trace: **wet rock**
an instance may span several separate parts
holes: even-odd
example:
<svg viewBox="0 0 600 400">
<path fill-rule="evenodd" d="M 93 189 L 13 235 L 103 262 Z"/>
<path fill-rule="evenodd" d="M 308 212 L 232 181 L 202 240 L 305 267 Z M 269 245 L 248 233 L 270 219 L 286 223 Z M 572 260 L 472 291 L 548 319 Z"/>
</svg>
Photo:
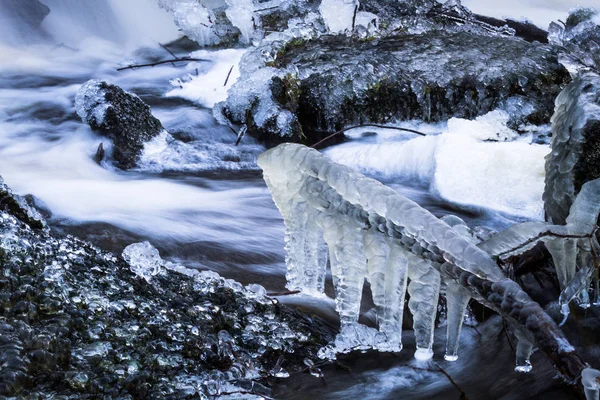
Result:
<svg viewBox="0 0 600 400">
<path fill-rule="evenodd" d="M 332 339 L 332 332 L 318 320 L 306 317 L 268 297 L 256 285 L 245 288 L 237 282 L 220 277 L 216 273 L 193 271 L 168 263 L 149 281 L 131 272 L 129 263 L 72 236 L 58 237 L 45 230 L 34 230 L 14 214 L 12 209 L 0 211 L 0 366 L 0 396 L 23 398 L 204 398 L 226 392 L 269 393 L 268 378 L 284 370 L 302 370 L 304 357 L 314 358 L 318 348 Z"/>
<path fill-rule="evenodd" d="M 113 150 L 112 155 L 119 167 L 123 169 L 129 169 L 134 167 L 143 150 L 144 144 L 159 135 L 163 130 L 161 122 L 152 115 L 150 107 L 146 104 L 136 95 L 125 91 L 119 87 L 100 80 L 90 80 L 81 87 L 76 96 L 75 103 L 78 114 L 84 122 L 88 123 L 92 129 L 102 135 L 113 140 Z"/>
<path fill-rule="evenodd" d="M 222 107 L 223 114 L 234 122 L 247 124 L 249 133 L 268 142 L 301 141 L 311 144 L 348 125 L 364 123 L 385 123 L 398 120 L 417 119 L 434 122 L 456 117 L 471 119 L 498 108 L 516 108 L 524 112 L 512 124 L 527 123 L 541 124 L 548 123 L 553 111 L 554 99 L 570 79 L 567 70 L 558 63 L 558 55 L 554 47 L 530 43 L 518 38 L 498 35 L 483 35 L 462 31 L 433 30 L 420 34 L 404 34 L 364 40 L 343 36 L 324 36 L 310 40 L 296 40 L 288 43 L 262 68 L 247 68 L 229 93 L 229 97 Z M 265 95 L 257 95 L 255 88 L 261 86 L 269 88 Z M 264 54 L 265 48 L 258 47 L 254 52 Z M 247 54 L 245 60 L 251 60 L 254 54 Z"/>
<path fill-rule="evenodd" d="M 0 212 L 4 211 L 10 214 L 33 229 L 44 229 L 47 225 L 45 219 L 37 210 L 33 203 L 33 199 L 30 195 L 24 197 L 13 194 L 11 190 L 5 185 L 2 178 L 0 176 Z"/>
</svg>

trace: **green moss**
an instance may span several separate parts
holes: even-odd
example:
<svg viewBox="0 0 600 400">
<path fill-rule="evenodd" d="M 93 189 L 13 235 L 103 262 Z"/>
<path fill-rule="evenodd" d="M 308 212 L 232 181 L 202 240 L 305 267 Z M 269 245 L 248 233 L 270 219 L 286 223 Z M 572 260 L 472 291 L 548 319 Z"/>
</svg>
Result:
<svg viewBox="0 0 600 400">
<path fill-rule="evenodd" d="M 280 49 L 278 51 L 274 60 L 270 62 L 266 63 L 266 66 L 271 67 L 278 68 L 283 65 L 282 58 L 289 52 L 294 49 L 302 47 L 309 41 L 303 38 L 294 38 L 288 42 Z"/>
</svg>

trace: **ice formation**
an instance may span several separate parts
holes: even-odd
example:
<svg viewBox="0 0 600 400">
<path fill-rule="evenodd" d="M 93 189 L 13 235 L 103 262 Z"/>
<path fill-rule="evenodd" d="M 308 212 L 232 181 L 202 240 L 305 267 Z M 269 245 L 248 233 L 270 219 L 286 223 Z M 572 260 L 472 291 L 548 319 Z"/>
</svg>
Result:
<svg viewBox="0 0 600 400">
<path fill-rule="evenodd" d="M 435 317 L 440 287 L 445 286 L 448 308 L 446 360 L 457 359 L 458 340 L 467 302 L 472 298 L 497 311 L 515 325 L 518 339 L 516 371 L 526 372 L 531 369 L 529 359 L 534 343 L 551 356 L 562 359 L 556 366 L 567 375 L 575 375 L 570 366 L 561 363 L 569 357 L 574 357 L 574 365 L 582 364 L 573 354 L 573 348 L 553 321 L 516 283 L 506 278 L 495 259 L 522 252 L 541 240 L 589 240 L 600 212 L 600 205 L 594 200 L 600 192 L 600 179 L 584 185 L 571 210 L 567 225 L 532 223 L 518 225 L 479 244 L 467 227 L 456 217 L 438 219 L 415 203 L 380 183 L 332 161 L 314 149 L 294 144 L 282 144 L 258 157 L 265 180 L 286 224 L 288 287 L 312 293 L 322 290 L 325 268 L 316 255 L 321 233 L 329 248 L 329 258 L 336 295 L 336 308 L 340 315 L 341 329 L 337 339 L 320 353 L 323 357 L 333 357 L 338 353 L 368 346 L 384 351 L 396 351 L 402 348 L 402 317 L 406 291 L 410 294 L 409 308 L 414 317 L 414 330 L 417 346 L 415 357 L 421 360 L 431 358 Z M 370 283 L 375 305 L 379 332 L 357 325 L 363 285 L 366 278 Z"/>
<path fill-rule="evenodd" d="M 148 242 L 146 240 L 145 242 L 132 244 L 126 247 L 123 252 L 123 258 L 130 264 L 130 268 L 132 272 L 149 282 L 152 277 L 160 273 L 162 260 L 157 249 Z"/>
<path fill-rule="evenodd" d="M 217 30 L 214 24 L 216 20 L 214 12 L 197 0 L 159 0 L 159 5 L 163 8 L 173 13 L 173 17 L 176 25 L 191 39 L 202 45 L 208 46 L 220 43 L 220 38 Z"/>
<path fill-rule="evenodd" d="M 110 105 L 105 99 L 106 91 L 101 86 L 101 80 L 93 79 L 86 82 L 77 93 L 75 99 L 75 108 L 78 115 L 84 122 L 91 123 L 98 125 L 103 125 L 106 113 Z"/>
<path fill-rule="evenodd" d="M 585 391 L 585 395 L 587 400 L 598 400 L 600 397 L 600 371 L 591 368 L 587 368 L 581 373 L 582 382 Z"/>
</svg>

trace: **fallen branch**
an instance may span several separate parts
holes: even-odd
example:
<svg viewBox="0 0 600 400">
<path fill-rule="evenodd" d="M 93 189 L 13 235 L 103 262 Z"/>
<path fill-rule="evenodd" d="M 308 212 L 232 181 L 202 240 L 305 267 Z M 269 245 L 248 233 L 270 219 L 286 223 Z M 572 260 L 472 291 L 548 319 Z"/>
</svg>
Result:
<svg viewBox="0 0 600 400">
<path fill-rule="evenodd" d="M 328 136 L 316 143 L 311 146 L 312 148 L 316 148 L 317 146 L 330 139 L 338 135 L 350 130 L 365 127 L 373 127 L 385 129 L 389 129 L 409 132 L 417 134 L 423 136 L 428 136 L 421 132 L 412 129 L 406 128 L 376 124 L 362 124 L 360 125 L 356 125 L 344 128 Z"/>
<path fill-rule="evenodd" d="M 136 64 L 125 67 L 117 68 L 117 71 L 121 71 L 123 70 L 139 68 L 148 67 L 152 67 L 163 64 L 179 62 L 210 62 L 210 60 L 204 59 L 185 57 L 181 57 L 183 58 L 178 58 L 160 61 L 152 63 L 142 64 Z"/>
</svg>

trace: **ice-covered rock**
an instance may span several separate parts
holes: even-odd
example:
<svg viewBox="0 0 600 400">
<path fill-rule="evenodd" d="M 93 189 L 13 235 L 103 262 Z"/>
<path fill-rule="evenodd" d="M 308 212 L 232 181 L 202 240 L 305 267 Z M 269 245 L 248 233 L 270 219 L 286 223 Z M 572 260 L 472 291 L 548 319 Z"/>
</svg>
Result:
<svg viewBox="0 0 600 400">
<path fill-rule="evenodd" d="M 304 370 L 304 358 L 315 359 L 318 350 L 333 337 L 329 328 L 317 318 L 308 318 L 266 296 L 262 287 L 250 285 L 246 288 L 213 272 L 191 270 L 166 262 L 160 263 L 163 270 L 148 282 L 137 277 L 124 260 L 71 236 L 58 237 L 45 230 L 33 229 L 11 209 L 0 208 L 0 340 L 1 344 L 0 396 L 44 399 L 59 396 L 67 398 L 96 397 L 123 398 L 131 397 L 150 398 L 207 398 L 226 393 L 237 393 L 244 398 L 271 397 L 270 388 L 254 381 L 266 375 L 285 377 L 287 373 Z M 156 253 L 145 244 L 134 259 L 156 266 Z M 285 359 L 285 371 L 277 360 L 281 357 Z"/>
<path fill-rule="evenodd" d="M 36 208 L 24 197 L 12 193 L 12 192 L 5 184 L 1 176 L 0 178 L 0 211 L 4 211 L 9 213 L 27 225 L 34 229 L 41 229 L 46 228 L 47 224 L 44 218 Z"/>
<path fill-rule="evenodd" d="M 600 9 L 576 7 L 571 10 L 565 23 L 557 22 L 552 22 L 549 28 L 549 36 L 550 42 L 556 45 L 561 46 L 562 50 L 560 60 L 569 70 L 575 76 L 580 70 L 594 69 L 600 72 Z"/>
<path fill-rule="evenodd" d="M 341 35 L 320 37 L 310 40 L 303 38 L 262 46 L 247 53 L 243 62 L 253 66 L 244 68 L 235 87 L 231 89 L 222 111 L 234 122 L 247 124 L 249 133 L 258 137 L 278 138 L 282 141 L 305 141 L 311 144 L 346 126 L 366 122 L 381 123 L 411 119 L 438 121 L 456 117 L 472 119 L 504 105 L 507 110 L 520 110 L 511 123 L 515 126 L 522 122 L 538 124 L 547 123 L 552 115 L 554 99 L 569 79 L 569 74 L 558 62 L 558 52 L 551 46 L 529 43 L 518 38 L 447 30 L 435 30 L 417 34 L 397 34 L 374 40 L 359 40 Z M 258 85 L 272 88 L 263 97 L 247 95 Z M 267 109 L 272 118 L 264 118 Z M 283 80 L 284 85 L 276 85 L 277 80 Z M 277 120 L 274 115 L 286 116 Z"/>
<path fill-rule="evenodd" d="M 93 79 L 87 82 L 78 90 L 75 100 L 75 108 L 82 121 L 90 125 L 92 129 L 102 135 L 112 139 L 114 145 L 112 155 L 120 168 L 127 169 L 134 167 L 144 147 L 145 143 L 159 135 L 163 130 L 161 122 L 151 114 L 150 107 L 146 104 L 136 95 L 125 91 L 119 87 L 103 81 Z"/>
<path fill-rule="evenodd" d="M 1 41 L 13 45 L 34 42 L 40 38 L 44 38 L 48 36 L 40 27 L 41 23 L 50 12 L 50 8 L 43 3 L 37 0 L 5 0 L 0 3 L 0 31 L 2 35 Z"/>
</svg>

